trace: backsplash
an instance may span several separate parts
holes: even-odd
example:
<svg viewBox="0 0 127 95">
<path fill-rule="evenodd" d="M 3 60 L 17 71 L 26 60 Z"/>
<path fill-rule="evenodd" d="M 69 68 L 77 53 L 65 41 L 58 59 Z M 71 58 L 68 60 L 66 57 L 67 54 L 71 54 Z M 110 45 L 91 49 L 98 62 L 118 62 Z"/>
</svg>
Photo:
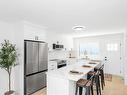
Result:
<svg viewBox="0 0 127 95">
<path fill-rule="evenodd" d="M 65 58 L 69 57 L 69 52 L 64 50 L 51 50 L 53 51 L 49 51 L 48 56 L 49 60 L 54 59 L 67 59 Z"/>
</svg>

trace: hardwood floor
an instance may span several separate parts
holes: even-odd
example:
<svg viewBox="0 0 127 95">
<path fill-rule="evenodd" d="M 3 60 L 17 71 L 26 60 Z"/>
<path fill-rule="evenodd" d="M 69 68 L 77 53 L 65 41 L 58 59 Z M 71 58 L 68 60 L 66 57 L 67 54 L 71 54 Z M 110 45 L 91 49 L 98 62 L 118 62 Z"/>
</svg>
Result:
<svg viewBox="0 0 127 95">
<path fill-rule="evenodd" d="M 113 76 L 112 81 L 113 82 L 106 81 L 106 85 L 103 91 L 103 94 L 101 95 L 127 95 L 127 86 L 124 85 L 124 82 L 121 77 L 115 76 Z"/>
<path fill-rule="evenodd" d="M 115 76 L 113 76 L 112 81 L 106 81 L 106 85 L 102 93 L 102 95 L 127 95 L 127 86 L 124 85 L 124 82 L 121 77 Z M 46 88 L 43 89 L 31 95 L 46 95 Z M 96 94 L 97 93 L 93 94 L 96 95 Z"/>
<path fill-rule="evenodd" d="M 31 95 L 47 95 L 46 92 L 46 88 L 45 88 L 41 90 L 36 92 L 37 93 L 35 93 Z"/>
</svg>

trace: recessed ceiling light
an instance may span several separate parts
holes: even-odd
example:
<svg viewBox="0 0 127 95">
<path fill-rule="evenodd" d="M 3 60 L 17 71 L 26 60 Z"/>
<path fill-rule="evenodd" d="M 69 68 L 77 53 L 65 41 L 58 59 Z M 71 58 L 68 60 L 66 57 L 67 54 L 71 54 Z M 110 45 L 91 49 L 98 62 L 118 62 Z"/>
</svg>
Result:
<svg viewBox="0 0 127 95">
<path fill-rule="evenodd" d="M 86 30 L 84 29 L 87 27 L 83 26 L 78 25 L 80 26 L 75 26 L 71 29 L 78 31 Z"/>
</svg>

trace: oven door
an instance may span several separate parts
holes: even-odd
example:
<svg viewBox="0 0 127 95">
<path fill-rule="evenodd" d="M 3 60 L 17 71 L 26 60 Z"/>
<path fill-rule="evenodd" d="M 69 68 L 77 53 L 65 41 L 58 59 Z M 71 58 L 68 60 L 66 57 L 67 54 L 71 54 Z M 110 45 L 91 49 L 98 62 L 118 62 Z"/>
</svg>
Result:
<svg viewBox="0 0 127 95">
<path fill-rule="evenodd" d="M 66 66 L 68 64 L 65 63 L 63 64 L 59 64 L 58 63 L 57 68 L 61 68 Z"/>
</svg>

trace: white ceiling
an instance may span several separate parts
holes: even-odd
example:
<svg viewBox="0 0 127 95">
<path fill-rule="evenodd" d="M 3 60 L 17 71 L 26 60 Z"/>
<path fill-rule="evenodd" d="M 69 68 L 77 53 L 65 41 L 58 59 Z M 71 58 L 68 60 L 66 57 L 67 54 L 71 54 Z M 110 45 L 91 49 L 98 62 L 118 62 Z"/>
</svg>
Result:
<svg viewBox="0 0 127 95">
<path fill-rule="evenodd" d="M 86 27 L 86 32 L 84 33 L 80 33 L 81 34 L 85 34 L 85 33 L 89 34 L 96 33 L 109 32 L 117 30 L 117 32 L 121 29 L 126 29 L 127 25 L 127 0 L 0 0 L 0 20 L 9 21 L 25 20 L 47 27 L 47 30 L 53 32 L 57 32 L 71 34 L 75 32 L 72 29 L 73 26 L 77 25 L 81 25 Z M 97 31 L 99 32 L 94 32 Z"/>
</svg>

